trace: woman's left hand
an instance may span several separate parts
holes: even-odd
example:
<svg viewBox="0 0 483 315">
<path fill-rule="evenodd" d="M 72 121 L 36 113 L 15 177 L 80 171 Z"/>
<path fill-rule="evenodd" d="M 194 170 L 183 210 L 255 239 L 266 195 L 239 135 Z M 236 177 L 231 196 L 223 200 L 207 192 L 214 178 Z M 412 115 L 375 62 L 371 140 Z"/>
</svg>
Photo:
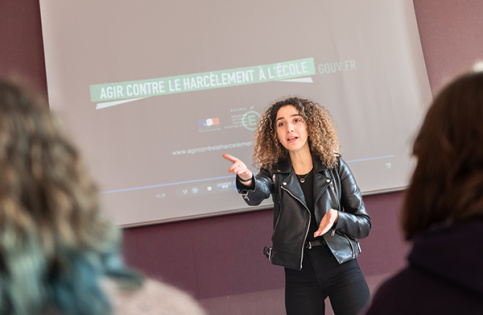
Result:
<svg viewBox="0 0 483 315">
<path fill-rule="evenodd" d="M 331 209 L 324 215 L 324 216 L 321 221 L 319 228 L 314 234 L 314 238 L 322 235 L 328 232 L 333 226 L 337 221 L 339 215 L 337 210 Z"/>
</svg>

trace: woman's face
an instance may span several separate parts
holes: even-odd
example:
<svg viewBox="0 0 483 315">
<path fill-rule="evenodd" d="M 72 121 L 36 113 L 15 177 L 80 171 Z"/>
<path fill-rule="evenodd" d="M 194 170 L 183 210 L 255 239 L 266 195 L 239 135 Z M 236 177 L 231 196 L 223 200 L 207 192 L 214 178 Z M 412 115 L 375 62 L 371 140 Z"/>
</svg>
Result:
<svg viewBox="0 0 483 315">
<path fill-rule="evenodd" d="M 286 149 L 290 152 L 296 152 L 308 148 L 308 138 L 307 125 L 298 111 L 293 105 L 286 105 L 278 110 L 276 118 L 276 126 L 277 138 Z"/>
</svg>

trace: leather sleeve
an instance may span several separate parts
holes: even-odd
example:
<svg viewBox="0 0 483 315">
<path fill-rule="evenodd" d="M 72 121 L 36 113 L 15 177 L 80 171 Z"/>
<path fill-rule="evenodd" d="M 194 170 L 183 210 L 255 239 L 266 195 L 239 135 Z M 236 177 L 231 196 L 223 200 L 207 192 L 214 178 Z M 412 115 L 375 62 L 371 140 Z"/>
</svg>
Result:
<svg viewBox="0 0 483 315">
<path fill-rule="evenodd" d="M 244 186 L 237 178 L 236 183 L 237 191 L 244 196 L 242 197 L 248 205 L 253 206 L 259 205 L 263 200 L 269 198 L 273 188 L 273 182 L 269 171 L 262 169 L 258 174 L 253 177 L 252 184 L 251 186 Z"/>
<path fill-rule="evenodd" d="M 360 190 L 352 173 L 349 167 L 342 158 L 340 158 L 338 168 L 340 179 L 341 209 L 336 227 L 337 229 L 354 238 L 364 238 L 368 236 L 371 228 L 371 221 L 364 204 Z"/>
</svg>

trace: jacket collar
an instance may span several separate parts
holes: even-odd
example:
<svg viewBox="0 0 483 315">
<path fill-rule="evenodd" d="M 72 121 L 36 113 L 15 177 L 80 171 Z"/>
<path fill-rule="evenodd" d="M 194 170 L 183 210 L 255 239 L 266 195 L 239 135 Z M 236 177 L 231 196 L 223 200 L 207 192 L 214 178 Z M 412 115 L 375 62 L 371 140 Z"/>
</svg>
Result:
<svg viewBox="0 0 483 315">
<path fill-rule="evenodd" d="M 298 198 L 306 205 L 305 197 L 300 185 L 298 182 L 297 177 L 293 169 L 290 157 L 288 157 L 281 161 L 275 166 L 274 173 L 284 174 L 288 175 L 284 179 L 284 187 L 288 190 L 295 196 Z M 330 180 L 326 173 L 327 167 L 321 163 L 321 159 L 313 155 L 314 185 L 313 187 L 314 199 L 316 205 L 320 198 L 326 191 L 329 185 Z"/>
<path fill-rule="evenodd" d="M 289 156 L 288 157 L 282 160 L 275 166 L 274 171 L 276 173 L 289 173 L 293 172 L 293 170 L 291 160 Z M 326 166 L 322 164 L 322 162 L 318 156 L 312 155 L 314 171 L 314 173 L 324 173 L 324 171 L 328 169 L 327 168 Z"/>
</svg>

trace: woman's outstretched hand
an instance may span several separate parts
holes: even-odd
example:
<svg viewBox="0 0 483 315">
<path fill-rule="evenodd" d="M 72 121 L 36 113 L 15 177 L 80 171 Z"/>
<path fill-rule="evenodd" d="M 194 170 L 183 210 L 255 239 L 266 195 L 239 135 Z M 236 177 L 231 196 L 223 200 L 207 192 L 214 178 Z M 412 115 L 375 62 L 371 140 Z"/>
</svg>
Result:
<svg viewBox="0 0 483 315">
<path fill-rule="evenodd" d="M 330 209 L 324 216 L 321 221 L 319 227 L 319 229 L 314 233 L 314 237 L 317 237 L 322 235 L 328 232 L 338 220 L 338 211 L 333 209 Z"/>
<path fill-rule="evenodd" d="M 242 181 L 245 181 L 244 184 L 251 184 L 249 183 L 252 177 L 252 173 L 241 160 L 231 155 L 227 154 L 223 154 L 223 157 L 233 163 L 229 168 L 229 172 L 236 174 Z"/>
</svg>

